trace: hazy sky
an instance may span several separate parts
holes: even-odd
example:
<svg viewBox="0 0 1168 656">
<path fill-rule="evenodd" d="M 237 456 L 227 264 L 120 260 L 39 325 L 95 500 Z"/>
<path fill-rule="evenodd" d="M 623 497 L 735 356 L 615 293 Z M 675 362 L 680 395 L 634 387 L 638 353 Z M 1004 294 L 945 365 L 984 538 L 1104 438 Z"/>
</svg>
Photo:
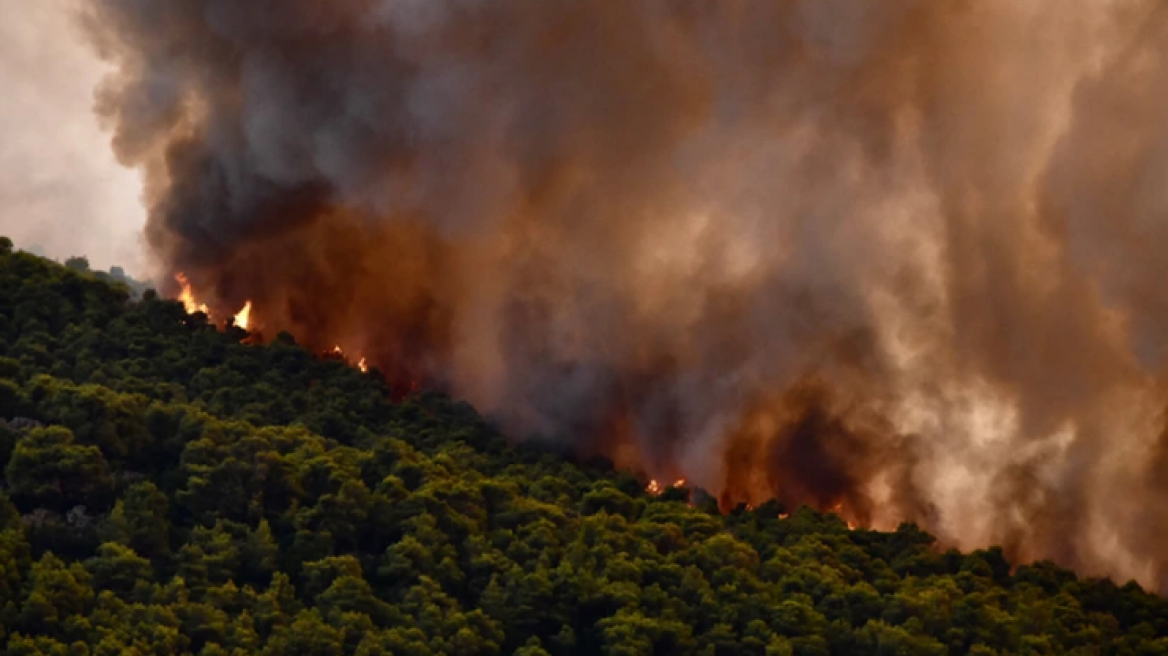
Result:
<svg viewBox="0 0 1168 656">
<path fill-rule="evenodd" d="M 144 219 L 137 173 L 123 168 L 114 160 L 109 144 L 92 111 L 94 91 L 106 68 L 96 59 L 72 22 L 70 8 L 76 0 L 0 0 L 0 79 L 4 91 L 0 98 L 0 234 L 12 237 L 22 249 L 42 248 L 47 255 L 57 258 L 86 254 L 96 268 L 122 264 L 130 272 L 140 272 L 145 267 L 140 235 Z"/>
</svg>

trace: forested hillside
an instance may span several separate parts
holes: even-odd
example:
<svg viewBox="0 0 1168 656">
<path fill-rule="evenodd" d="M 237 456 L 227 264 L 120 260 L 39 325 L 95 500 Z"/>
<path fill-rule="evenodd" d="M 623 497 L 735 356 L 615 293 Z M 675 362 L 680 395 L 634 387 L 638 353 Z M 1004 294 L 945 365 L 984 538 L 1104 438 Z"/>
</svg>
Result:
<svg viewBox="0 0 1168 656">
<path fill-rule="evenodd" d="M 851 530 L 835 516 L 771 505 L 721 515 L 711 500 L 678 488 L 649 496 L 636 478 L 529 448 L 513 448 L 469 407 L 436 394 L 393 403 L 380 375 L 310 354 L 285 335 L 265 346 L 245 345 L 241 329 L 222 330 L 149 292 L 133 301 L 128 287 L 15 250 L 0 239 L 0 629 L 8 654 L 399 655 L 707 656 L 1021 654 L 1168 654 L 1168 602 L 1135 586 L 1079 578 L 1048 563 L 1013 568 L 996 548 L 968 554 L 938 550 L 930 536 L 910 525 L 891 533 Z"/>
</svg>

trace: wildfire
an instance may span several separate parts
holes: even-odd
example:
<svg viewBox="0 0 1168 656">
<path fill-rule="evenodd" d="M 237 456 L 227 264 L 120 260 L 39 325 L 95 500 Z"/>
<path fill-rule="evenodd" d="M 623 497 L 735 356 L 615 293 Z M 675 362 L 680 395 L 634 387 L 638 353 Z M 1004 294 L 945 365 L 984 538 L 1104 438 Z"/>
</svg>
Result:
<svg viewBox="0 0 1168 656">
<path fill-rule="evenodd" d="M 841 502 L 828 509 L 833 513 L 837 515 L 841 520 L 843 520 L 849 530 L 855 530 L 857 527 L 853 522 L 844 517 L 842 512 L 843 508 Z"/>
<path fill-rule="evenodd" d="M 646 492 L 651 495 L 657 496 L 664 492 L 667 487 L 655 479 L 651 479 L 646 487 Z M 683 478 L 674 481 L 669 487 L 680 488 L 686 486 L 687 480 Z"/>
<path fill-rule="evenodd" d="M 252 306 L 251 301 L 247 301 L 241 311 L 234 316 L 234 324 L 238 327 L 247 330 L 249 329 L 250 317 Z"/>
<path fill-rule="evenodd" d="M 198 303 L 194 296 L 190 282 L 184 274 L 180 272 L 175 275 L 175 279 L 179 284 L 181 288 L 179 299 L 183 304 L 188 314 L 194 314 L 198 312 L 208 313 L 208 309 L 206 305 Z"/>
<path fill-rule="evenodd" d="M 347 363 L 351 363 L 351 362 L 346 355 L 344 349 L 339 345 L 335 345 L 326 355 L 338 358 Z M 362 373 L 367 373 L 369 369 L 367 358 L 361 355 L 355 365 Z"/>
<path fill-rule="evenodd" d="M 190 282 L 186 275 L 182 272 L 175 274 L 175 280 L 179 283 L 181 290 L 178 299 L 183 305 L 188 314 L 199 312 L 210 315 L 211 313 L 207 305 L 198 302 Z M 250 317 L 253 307 L 252 301 L 248 300 L 240 311 L 233 316 L 234 325 L 245 330 L 250 330 L 251 321 Z M 325 354 L 349 362 L 342 347 L 338 344 Z M 361 356 L 355 366 L 363 373 L 368 373 L 369 367 L 366 357 Z M 415 381 L 411 386 L 411 392 L 418 386 Z M 684 478 L 679 484 L 684 484 Z"/>
<path fill-rule="evenodd" d="M 178 300 L 182 303 L 187 313 L 192 314 L 199 312 L 210 315 L 211 313 L 207 305 L 197 301 L 191 283 L 184 273 L 180 272 L 175 274 L 175 280 L 179 283 L 181 290 Z M 250 299 L 234 317 L 234 325 L 248 331 L 249 327 L 252 305 Z"/>
</svg>

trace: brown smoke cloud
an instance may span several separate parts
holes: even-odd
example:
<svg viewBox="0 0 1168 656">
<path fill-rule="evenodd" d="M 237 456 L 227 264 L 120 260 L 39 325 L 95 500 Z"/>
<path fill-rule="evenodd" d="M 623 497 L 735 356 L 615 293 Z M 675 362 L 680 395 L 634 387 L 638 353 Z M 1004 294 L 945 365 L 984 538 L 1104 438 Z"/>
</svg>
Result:
<svg viewBox="0 0 1168 656">
<path fill-rule="evenodd" d="M 100 107 L 121 162 L 145 170 L 149 243 L 167 273 L 185 272 L 202 298 L 226 317 L 250 299 L 264 334 L 286 329 L 311 346 L 361 352 L 400 382 L 422 380 L 467 397 L 518 435 L 566 440 L 661 476 L 684 476 L 732 503 L 778 495 L 789 504 L 842 505 L 851 518 L 884 528 L 912 518 L 962 548 L 1004 543 L 1020 558 L 1052 557 L 1081 570 L 1168 584 L 1164 350 L 1168 261 L 1158 252 L 1168 236 L 1168 8 L 1158 0 L 1072 0 L 1057 6 L 1012 0 L 776 0 L 576 0 L 173 0 L 92 0 L 86 19 L 99 51 L 118 67 L 102 88 Z"/>
</svg>

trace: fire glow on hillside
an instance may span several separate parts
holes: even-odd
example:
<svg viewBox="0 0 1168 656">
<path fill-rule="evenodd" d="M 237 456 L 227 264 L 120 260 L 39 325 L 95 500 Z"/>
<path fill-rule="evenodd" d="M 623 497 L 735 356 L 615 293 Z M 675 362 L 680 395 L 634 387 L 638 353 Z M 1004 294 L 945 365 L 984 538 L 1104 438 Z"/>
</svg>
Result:
<svg viewBox="0 0 1168 656">
<path fill-rule="evenodd" d="M 186 275 L 180 272 L 174 275 L 175 280 L 179 286 L 178 299 L 189 314 L 201 313 L 209 316 L 213 314 L 207 305 L 198 301 L 194 290 Z M 232 317 L 231 321 L 233 325 L 245 330 L 249 330 L 252 301 L 246 301 L 241 310 Z"/>
</svg>

